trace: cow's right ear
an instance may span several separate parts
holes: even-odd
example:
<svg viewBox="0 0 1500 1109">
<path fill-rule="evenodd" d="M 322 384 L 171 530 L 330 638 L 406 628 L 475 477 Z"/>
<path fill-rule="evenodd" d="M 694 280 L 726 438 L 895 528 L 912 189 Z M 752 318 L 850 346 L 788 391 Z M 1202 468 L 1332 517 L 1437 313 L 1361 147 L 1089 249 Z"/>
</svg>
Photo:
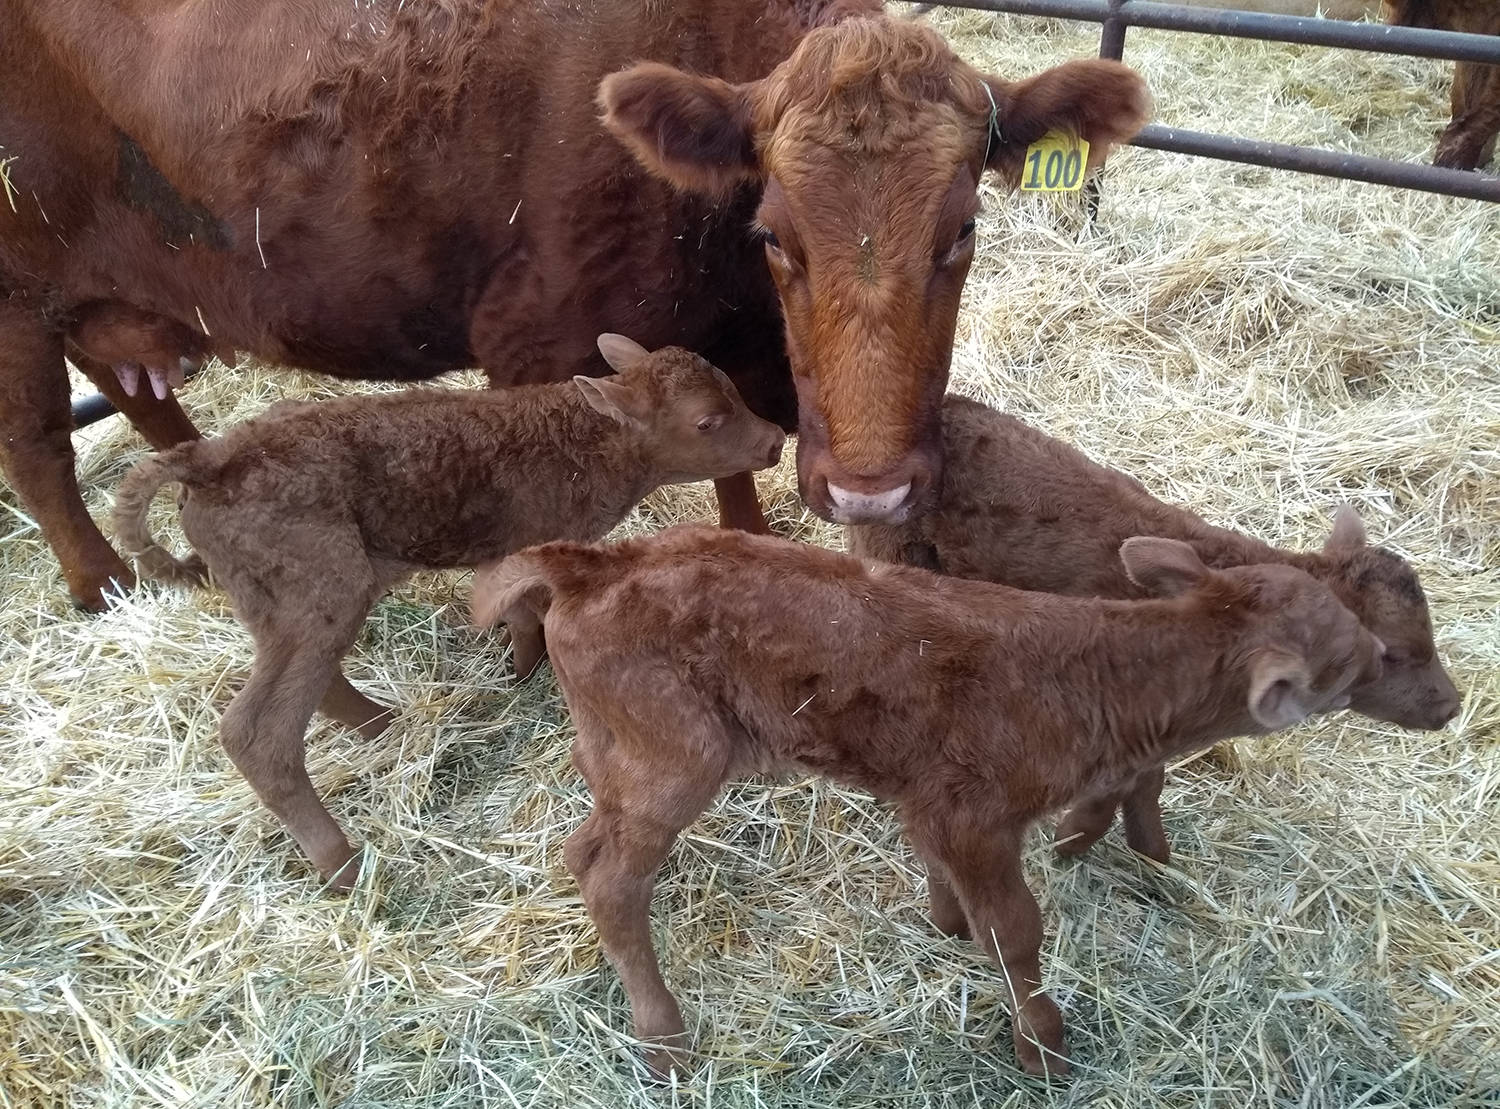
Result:
<svg viewBox="0 0 1500 1109">
<path fill-rule="evenodd" d="M 596 96 L 605 126 L 623 141 L 646 169 L 687 192 L 723 195 L 746 181 L 757 179 L 760 172 L 754 146 L 748 86 L 735 86 L 717 78 L 692 75 L 661 63 L 645 62 L 605 77 Z"/>
</svg>

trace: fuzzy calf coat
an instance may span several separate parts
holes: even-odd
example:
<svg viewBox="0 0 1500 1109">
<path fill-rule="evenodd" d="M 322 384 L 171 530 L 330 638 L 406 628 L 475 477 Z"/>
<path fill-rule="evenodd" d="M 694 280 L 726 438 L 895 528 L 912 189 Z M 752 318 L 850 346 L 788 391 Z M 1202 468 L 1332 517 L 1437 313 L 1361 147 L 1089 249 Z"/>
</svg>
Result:
<svg viewBox="0 0 1500 1109">
<path fill-rule="evenodd" d="M 898 526 L 849 528 L 850 550 L 863 556 L 925 567 L 959 577 L 1060 594 L 1132 600 L 1148 595 L 1128 574 L 1115 553 L 1130 535 L 1159 535 L 1188 543 L 1209 567 L 1224 568 L 1260 563 L 1293 566 L 1324 582 L 1386 647 L 1381 670 L 1351 690 L 1352 708 L 1374 718 L 1416 728 L 1439 729 L 1459 712 L 1460 698 L 1437 655 L 1427 603 L 1413 568 L 1397 555 L 1367 543 L 1363 527 L 1351 509 L 1341 509 L 1322 551 L 1295 552 L 1279 549 L 1232 530 L 1211 526 L 1188 510 L 1159 501 L 1128 475 L 1093 462 L 1069 445 L 976 401 L 950 395 L 944 402 L 944 448 L 950 463 L 937 506 L 929 516 Z M 1171 855 L 1158 810 L 1163 770 L 1156 766 L 1120 794 L 1091 798 L 1072 812 L 1059 828 L 1058 849 L 1067 854 L 1082 853 L 1108 830 L 1117 805 L 1123 807 L 1129 846 L 1164 863 Z"/>
<path fill-rule="evenodd" d="M 632 1003 L 636 1034 L 654 1044 L 647 1061 L 659 1073 L 675 1065 L 686 1034 L 679 1008 L 662 981 L 650 934 L 649 905 L 655 873 L 675 839 L 735 776 L 795 767 L 825 775 L 893 802 L 914 848 L 927 863 L 934 918 L 940 929 L 972 935 L 1002 967 L 1015 1013 L 1015 1051 L 1027 1072 L 1059 1074 L 1067 1067 L 1061 1015 L 1040 988 L 1041 915 L 1021 871 L 1020 848 L 1027 825 L 1050 810 L 1116 785 L 1172 756 L 1232 735 L 1276 729 L 1348 702 L 1348 689 L 1380 668 L 1380 645 L 1324 586 L 1292 567 L 1260 566 L 1210 572 L 1184 543 L 1132 538 L 1120 551 L 1129 573 L 1160 600 L 1118 602 L 1021 592 L 768 538 L 696 528 L 678 528 L 607 548 L 555 542 L 513 556 L 475 581 L 475 620 L 528 626 L 544 619 L 551 658 L 577 728 L 573 760 L 594 793 L 594 810 L 566 845 L 566 860 Z"/>
<path fill-rule="evenodd" d="M 196 581 L 207 567 L 255 638 L 255 661 L 249 681 L 230 703 L 221 725 L 221 741 L 239 769 L 332 884 L 347 888 L 355 878 L 354 850 L 313 789 L 305 766 L 304 734 L 315 709 L 373 738 L 393 715 L 352 688 L 339 667 L 373 605 L 389 587 L 413 570 L 477 566 L 544 539 L 600 539 L 649 491 L 662 484 L 715 478 L 775 464 L 784 442 L 783 431 L 749 412 L 730 380 L 699 357 L 674 347 L 650 354 L 626 338 L 606 334 L 599 345 L 620 376 L 485 392 L 435 389 L 350 397 L 314 404 L 281 404 L 218 439 L 186 444 L 138 465 L 119 489 L 114 518 L 121 543 L 149 577 Z M 183 485 L 182 526 L 199 558 L 179 560 L 157 545 L 145 528 L 145 514 L 157 489 L 170 480 Z"/>
</svg>

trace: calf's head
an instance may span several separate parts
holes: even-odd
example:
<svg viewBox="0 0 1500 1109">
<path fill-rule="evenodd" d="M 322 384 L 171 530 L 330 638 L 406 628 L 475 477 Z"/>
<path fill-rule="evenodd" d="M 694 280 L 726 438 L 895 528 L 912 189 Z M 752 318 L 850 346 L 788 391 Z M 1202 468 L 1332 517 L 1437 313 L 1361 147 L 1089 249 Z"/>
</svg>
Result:
<svg viewBox="0 0 1500 1109">
<path fill-rule="evenodd" d="M 1249 718 L 1266 732 L 1289 727 L 1317 713 L 1350 707 L 1354 688 L 1379 676 L 1384 645 L 1340 602 L 1331 589 L 1303 571 L 1284 565 L 1256 565 L 1211 572 L 1189 545 L 1174 540 L 1138 537 L 1124 541 L 1119 554 L 1133 582 L 1159 597 L 1197 593 L 1215 620 L 1234 621 L 1235 646 L 1228 665 L 1243 669 Z"/>
<path fill-rule="evenodd" d="M 1406 727 L 1438 730 L 1459 714 L 1462 700 L 1437 654 L 1428 604 L 1415 572 L 1406 561 L 1390 551 L 1368 545 L 1365 530 L 1354 510 L 1346 506 L 1337 510 L 1332 531 L 1323 548 L 1319 575 L 1385 647 L 1381 675 L 1353 689 L 1351 707 L 1359 713 Z"/>
<path fill-rule="evenodd" d="M 721 478 L 774 465 L 779 461 L 785 437 L 780 428 L 750 413 L 729 377 L 700 357 L 679 347 L 666 347 L 652 353 L 624 336 L 608 333 L 598 336 L 599 349 L 617 376 L 602 378 L 579 376 L 573 378 L 588 404 L 634 432 L 660 484 Z"/>
<path fill-rule="evenodd" d="M 1150 103 L 1141 78 L 1117 62 L 1074 60 L 1018 83 L 981 74 L 957 58 L 934 30 L 910 21 L 873 17 L 848 19 L 810 31 L 791 56 L 762 80 L 736 85 L 650 62 L 606 77 L 598 95 L 605 122 L 647 169 L 685 190 L 722 196 L 744 187 L 759 189 L 758 233 L 779 295 L 799 405 L 798 486 L 807 505 L 825 519 L 848 523 L 896 523 L 930 508 L 941 473 L 940 405 L 946 385 L 961 291 L 974 254 L 978 181 L 991 169 L 1009 186 L 1018 183 L 1028 145 L 1053 129 L 1088 140 L 1090 169 L 1145 123 Z"/>
</svg>

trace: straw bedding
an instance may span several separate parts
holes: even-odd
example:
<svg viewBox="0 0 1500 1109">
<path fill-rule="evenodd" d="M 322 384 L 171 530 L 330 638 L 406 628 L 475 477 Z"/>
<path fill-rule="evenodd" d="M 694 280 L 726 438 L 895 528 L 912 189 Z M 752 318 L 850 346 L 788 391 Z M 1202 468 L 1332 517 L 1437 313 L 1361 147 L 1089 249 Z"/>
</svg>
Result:
<svg viewBox="0 0 1500 1109">
<path fill-rule="evenodd" d="M 144 587 L 101 618 L 72 613 L 47 550 L 7 490 L 0 530 L 5 588 L 0 654 L 0 1105 L 495 1106 L 1460 1106 L 1495 1105 L 1500 1080 L 1500 283 L 1500 212 L 1495 207 L 1128 150 L 1109 169 L 1101 220 L 1083 233 L 1077 203 L 989 195 L 955 355 L 954 387 L 1014 411 L 1211 517 L 1287 545 L 1319 544 L 1341 498 L 1359 506 L 1373 536 L 1415 561 L 1431 595 L 1441 648 L 1467 701 L 1462 717 L 1441 734 L 1418 734 L 1346 716 L 1194 760 L 1170 774 L 1165 802 L 1177 861 L 1164 870 L 1131 855 L 1115 832 L 1080 863 L 1055 862 L 1039 833 L 1027 861 L 1047 919 L 1046 977 L 1069 1022 L 1077 1075 L 1050 1088 L 1015 1071 L 996 970 L 927 925 L 922 877 L 885 811 L 866 797 L 811 781 L 737 784 L 684 838 L 663 871 L 654 916 L 668 976 L 698 1034 L 702 1065 L 676 1089 L 645 1084 L 632 1061 L 627 1008 L 560 857 L 590 803 L 566 755 L 572 729 L 550 674 L 518 688 L 493 637 L 465 627 L 466 576 L 429 575 L 402 587 L 376 610 L 348 667 L 355 683 L 404 712 L 378 743 L 317 723 L 308 741 L 314 778 L 343 825 L 369 845 L 366 879 L 350 899 L 324 897 L 302 858 L 217 748 L 215 723 L 251 658 L 222 595 Z M 1445 118 L 1446 71 L 1435 63 L 1132 32 L 1128 55 L 1151 79 L 1162 122 L 1417 157 Z M 936 14 L 960 51 L 998 72 L 1025 72 L 1093 49 L 1093 30 L 1021 18 Z M 185 395 L 195 420 L 215 431 L 279 398 L 360 387 L 254 369 L 206 374 Z M 96 514 L 142 445 L 118 420 L 80 438 L 80 475 Z M 788 465 L 760 480 L 777 531 L 837 546 L 838 532 L 803 513 Z M 706 488 L 658 493 L 621 530 L 635 533 L 713 514 Z M 167 497 L 154 526 L 175 534 Z"/>
</svg>

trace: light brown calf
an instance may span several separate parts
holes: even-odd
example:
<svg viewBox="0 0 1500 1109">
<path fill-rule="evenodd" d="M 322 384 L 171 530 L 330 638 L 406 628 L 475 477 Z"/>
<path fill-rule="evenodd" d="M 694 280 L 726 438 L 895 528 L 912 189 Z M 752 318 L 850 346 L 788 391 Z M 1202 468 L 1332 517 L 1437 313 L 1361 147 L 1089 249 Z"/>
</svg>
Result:
<svg viewBox="0 0 1500 1109">
<path fill-rule="evenodd" d="M 915 565 L 960 577 L 1053 593 L 1129 600 L 1149 595 L 1129 575 L 1115 553 L 1127 537 L 1146 534 L 1185 541 L 1212 568 L 1274 563 L 1296 567 L 1325 583 L 1386 647 L 1381 670 L 1351 690 L 1353 710 L 1405 727 L 1440 729 L 1460 710 L 1460 698 L 1437 656 L 1427 603 L 1414 570 L 1396 554 L 1367 544 L 1363 527 L 1351 509 L 1340 509 L 1323 551 L 1295 552 L 1278 549 L 1242 534 L 1208 525 L 1191 511 L 1156 500 L 1134 478 L 1093 462 L 1073 447 L 975 401 L 949 395 L 944 404 L 944 451 L 951 462 L 937 506 L 930 515 L 903 525 L 848 528 L 851 551 L 862 556 Z M 1171 856 L 1158 808 L 1163 769 L 1158 765 L 1122 793 L 1091 798 L 1068 814 L 1057 833 L 1060 853 L 1081 854 L 1109 829 L 1117 805 L 1123 806 L 1127 841 L 1134 850 L 1165 863 Z"/>
<path fill-rule="evenodd" d="M 319 799 L 305 769 L 304 733 L 315 709 L 373 738 L 389 723 L 393 713 L 353 689 L 339 666 L 378 597 L 412 570 L 476 566 L 545 539 L 598 540 L 658 485 L 716 478 L 775 464 L 785 437 L 779 428 L 750 414 L 727 376 L 679 347 L 650 353 L 622 336 L 604 335 L 598 345 L 619 376 L 495 391 L 421 390 L 279 406 L 217 439 L 190 443 L 139 464 L 121 485 L 114 512 L 119 541 L 148 577 L 200 579 L 204 563 L 256 640 L 252 676 L 224 713 L 220 738 L 236 765 L 333 886 L 347 888 L 355 878 L 354 849 Z M 182 527 L 202 562 L 178 560 L 151 540 L 144 518 L 156 490 L 173 480 L 185 486 Z"/>
<path fill-rule="evenodd" d="M 1021 873 L 1020 847 L 1028 825 L 1050 810 L 1130 779 L 1143 768 L 1229 736 L 1275 729 L 1348 703 L 1350 687 L 1379 670 L 1381 646 L 1325 587 L 1297 569 L 1268 565 L 1209 572 L 1185 543 L 1131 538 L 1120 551 L 1128 572 L 1159 600 L 1121 602 L 1028 593 L 766 538 L 697 528 L 676 529 L 606 548 L 556 542 L 514 556 L 480 574 L 474 593 L 475 621 L 533 628 L 545 618 L 549 652 L 577 728 L 573 759 L 594 793 L 595 809 L 566 845 L 566 859 L 632 1003 L 636 1035 L 653 1043 L 647 1062 L 659 1074 L 678 1062 L 686 1035 L 679 1008 L 664 985 L 650 938 L 649 905 L 655 873 L 674 840 L 732 777 L 792 767 L 819 773 L 893 801 L 914 849 L 927 863 L 934 920 L 947 933 L 972 935 L 999 964 L 1011 989 L 1017 1057 L 1030 1074 L 1066 1071 L 1061 1013 L 1040 989 L 1041 915 Z"/>
</svg>

